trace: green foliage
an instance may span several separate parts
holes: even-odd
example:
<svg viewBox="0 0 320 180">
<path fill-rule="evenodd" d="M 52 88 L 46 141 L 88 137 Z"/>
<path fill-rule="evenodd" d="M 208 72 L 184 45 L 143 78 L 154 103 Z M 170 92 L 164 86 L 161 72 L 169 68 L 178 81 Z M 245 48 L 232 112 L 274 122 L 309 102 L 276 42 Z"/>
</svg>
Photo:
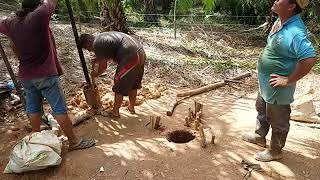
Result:
<svg viewBox="0 0 320 180">
<path fill-rule="evenodd" d="M 131 12 L 143 12 L 144 7 L 143 0 L 125 0 L 124 3 L 125 8 L 129 10 Z"/>
<path fill-rule="evenodd" d="M 212 14 L 217 7 L 218 6 L 219 0 L 203 0 L 204 10 L 206 14 Z"/>
<path fill-rule="evenodd" d="M 257 24 L 262 23 L 259 21 L 265 21 L 265 16 L 269 15 L 271 5 L 269 0 L 262 0 L 258 1 L 252 0 L 220 0 L 220 12 L 223 13 L 234 16 L 239 16 L 238 19 L 239 20 L 243 23 L 250 24 Z M 248 16 L 252 16 L 252 17 L 248 17 Z"/>
<path fill-rule="evenodd" d="M 0 3 L 12 5 L 18 5 L 19 4 L 19 0 L 1 0 Z"/>
<path fill-rule="evenodd" d="M 98 16 L 100 12 L 100 7 L 102 0 L 70 0 L 75 16 L 79 16 L 80 15 L 82 19 L 86 20 L 85 21 L 95 16 Z M 65 0 L 58 0 L 58 4 L 56 9 L 56 13 L 57 13 L 59 18 L 59 14 L 60 15 L 60 19 L 64 19 L 68 17 L 67 9 L 66 5 Z"/>
<path fill-rule="evenodd" d="M 176 14 L 189 14 L 192 10 L 194 4 L 194 0 L 177 0 L 176 5 Z"/>
</svg>

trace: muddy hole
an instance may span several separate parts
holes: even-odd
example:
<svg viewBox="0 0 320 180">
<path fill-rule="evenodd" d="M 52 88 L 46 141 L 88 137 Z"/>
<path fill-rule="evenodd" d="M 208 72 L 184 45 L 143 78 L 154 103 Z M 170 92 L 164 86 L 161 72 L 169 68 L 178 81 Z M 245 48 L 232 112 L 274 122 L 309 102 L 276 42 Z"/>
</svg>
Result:
<svg viewBox="0 0 320 180">
<path fill-rule="evenodd" d="M 169 142 L 181 143 L 185 143 L 189 142 L 195 138 L 195 137 L 191 132 L 184 130 L 177 130 L 175 131 L 169 132 L 166 137 Z"/>
</svg>

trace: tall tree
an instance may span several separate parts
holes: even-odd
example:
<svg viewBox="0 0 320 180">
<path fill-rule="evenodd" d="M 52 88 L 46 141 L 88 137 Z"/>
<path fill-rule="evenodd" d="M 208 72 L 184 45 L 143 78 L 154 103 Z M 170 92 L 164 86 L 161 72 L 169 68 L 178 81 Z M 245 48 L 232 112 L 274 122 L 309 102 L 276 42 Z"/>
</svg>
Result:
<svg viewBox="0 0 320 180">
<path fill-rule="evenodd" d="M 121 0 L 112 0 L 110 1 L 104 1 L 103 5 L 102 3 L 101 15 L 103 19 L 102 21 L 102 25 L 105 31 L 109 31 L 113 30 L 114 31 L 118 31 L 126 33 L 128 33 L 130 32 L 128 27 L 127 24 L 126 16 L 124 10 Z M 109 10 L 111 9 L 112 11 Z"/>
<path fill-rule="evenodd" d="M 102 27 L 103 27 L 104 31 L 112 31 L 114 29 L 113 26 L 114 25 L 112 17 L 111 18 L 109 7 L 111 6 L 108 6 L 108 2 L 106 1 L 104 2 L 103 2 L 101 10 L 100 16 L 104 18 L 102 19 L 101 23 Z"/>
<path fill-rule="evenodd" d="M 129 31 L 127 24 L 126 18 L 123 6 L 121 0 L 114 0 L 114 5 L 112 13 L 114 21 L 114 30 L 120 31 L 126 33 L 130 32 Z"/>
<path fill-rule="evenodd" d="M 144 11 L 145 13 L 144 20 L 148 22 L 157 22 L 158 20 L 158 16 L 156 14 L 156 9 L 155 7 L 154 0 L 144 0 L 144 6 L 145 4 Z"/>
</svg>

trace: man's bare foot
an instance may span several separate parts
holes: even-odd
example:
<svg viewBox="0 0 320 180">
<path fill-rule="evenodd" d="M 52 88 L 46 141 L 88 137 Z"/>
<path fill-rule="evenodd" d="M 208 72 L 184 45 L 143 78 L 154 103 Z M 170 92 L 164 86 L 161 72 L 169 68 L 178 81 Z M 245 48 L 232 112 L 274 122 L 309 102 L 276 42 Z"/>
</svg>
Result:
<svg viewBox="0 0 320 180">
<path fill-rule="evenodd" d="M 129 106 L 125 109 L 131 114 L 135 114 L 135 110 L 134 107 L 131 107 Z"/>
<path fill-rule="evenodd" d="M 102 111 L 101 110 L 100 115 L 111 118 L 120 118 L 120 114 L 114 114 L 113 111 Z"/>
</svg>

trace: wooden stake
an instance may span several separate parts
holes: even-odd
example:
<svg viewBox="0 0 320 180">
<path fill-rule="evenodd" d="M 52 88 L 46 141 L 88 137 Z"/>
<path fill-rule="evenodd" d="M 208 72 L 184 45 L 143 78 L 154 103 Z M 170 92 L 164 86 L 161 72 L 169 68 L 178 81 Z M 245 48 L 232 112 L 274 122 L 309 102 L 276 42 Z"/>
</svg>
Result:
<svg viewBox="0 0 320 180">
<path fill-rule="evenodd" d="M 194 100 L 195 106 L 195 113 L 196 113 L 200 112 L 203 106 L 202 104 L 195 101 Z"/>
<path fill-rule="evenodd" d="M 195 122 L 195 130 L 199 130 L 200 123 L 197 119 Z"/>
<path fill-rule="evenodd" d="M 204 148 L 206 147 L 206 138 L 204 132 L 202 124 L 199 128 L 200 135 L 201 141 L 201 147 Z"/>
<path fill-rule="evenodd" d="M 186 116 L 185 118 L 185 122 L 184 126 L 190 127 L 189 119 L 190 118 Z"/>
<path fill-rule="evenodd" d="M 151 130 L 155 129 L 159 129 L 160 127 L 160 123 L 161 117 L 160 116 L 154 117 L 155 116 L 150 116 L 150 124 Z"/>
<path fill-rule="evenodd" d="M 215 135 L 213 133 L 211 139 L 211 144 L 214 144 L 215 142 Z"/>
<path fill-rule="evenodd" d="M 153 130 L 155 123 L 154 116 L 150 116 L 150 124 L 151 130 Z"/>
<path fill-rule="evenodd" d="M 196 122 L 197 120 L 200 124 L 201 122 L 201 120 L 200 113 L 197 113 L 196 116 Z"/>
<path fill-rule="evenodd" d="M 194 111 L 196 115 L 198 111 L 197 112 L 198 106 L 198 102 L 196 101 L 194 101 Z"/>
<path fill-rule="evenodd" d="M 158 115 L 155 119 L 155 123 L 153 129 L 159 129 L 160 127 L 160 123 L 161 117 L 159 116 Z"/>
<path fill-rule="evenodd" d="M 190 107 L 188 110 L 189 111 L 188 114 L 189 119 L 191 122 L 194 118 L 193 112 Z"/>
</svg>

